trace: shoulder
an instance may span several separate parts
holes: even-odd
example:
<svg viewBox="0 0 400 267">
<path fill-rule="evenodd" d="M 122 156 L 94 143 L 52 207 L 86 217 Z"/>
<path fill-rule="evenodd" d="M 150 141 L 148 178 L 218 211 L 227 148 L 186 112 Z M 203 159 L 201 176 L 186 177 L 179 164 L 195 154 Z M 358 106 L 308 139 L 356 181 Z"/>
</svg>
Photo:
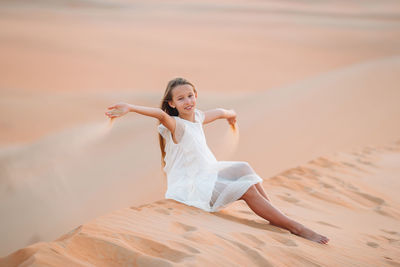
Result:
<svg viewBox="0 0 400 267">
<path fill-rule="evenodd" d="M 158 130 L 161 135 L 169 142 L 172 141 L 177 145 L 180 141 L 185 131 L 185 124 L 182 119 L 177 116 L 170 116 L 176 121 L 175 125 L 174 130 L 171 131 L 171 130 L 161 123 L 158 126 Z"/>
<path fill-rule="evenodd" d="M 161 123 L 158 125 L 158 129 L 162 130 L 166 130 L 171 131 L 166 125 L 163 125 L 166 123 Z M 179 121 L 181 119 L 177 116 L 170 116 L 170 119 L 171 117 L 174 122 L 175 120 L 175 123 Z"/>
<path fill-rule="evenodd" d="M 160 125 L 159 123 L 158 128 L 163 130 L 166 129 L 172 132 L 173 132 L 174 129 L 177 121 L 178 121 L 178 117 L 176 116 L 167 115 L 162 119 L 160 121 Z"/>
</svg>

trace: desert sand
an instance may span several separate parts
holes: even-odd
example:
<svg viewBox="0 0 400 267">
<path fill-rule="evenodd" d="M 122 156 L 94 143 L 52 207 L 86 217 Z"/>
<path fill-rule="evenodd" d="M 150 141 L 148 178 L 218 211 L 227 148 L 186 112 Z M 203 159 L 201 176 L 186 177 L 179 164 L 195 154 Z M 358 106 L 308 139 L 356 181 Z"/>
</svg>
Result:
<svg viewBox="0 0 400 267">
<path fill-rule="evenodd" d="M 393 144 L 381 147 L 365 147 L 357 151 L 336 153 L 328 156 L 319 157 L 299 166 L 284 171 L 264 181 L 263 186 L 271 197 L 273 204 L 283 208 L 286 214 L 325 234 L 331 238 L 328 245 L 316 243 L 291 234 L 287 231 L 269 224 L 263 219 L 251 212 L 244 201 L 237 201 L 219 212 L 211 213 L 169 199 L 161 200 L 147 204 L 120 209 L 99 217 L 75 228 L 52 242 L 39 242 L 17 251 L 2 259 L 1 264 L 5 266 L 83 266 L 312 266 L 396 266 L 400 264 L 400 205 L 398 196 L 400 165 L 400 140 Z"/>
<path fill-rule="evenodd" d="M 0 6 L 0 113 L 0 237 L 0 266 L 94 266 L 122 265 L 163 266 L 175 265 L 192 266 L 213 265 L 224 266 L 400 266 L 400 199 L 398 195 L 400 171 L 400 7 L 396 1 L 335 1 L 310 3 L 287 1 L 155 1 L 44 1 L 1 1 Z M 330 238 L 328 245 L 316 244 L 273 226 L 252 212 L 243 201 L 238 201 L 218 213 L 210 213 L 164 198 L 166 179 L 161 170 L 161 157 L 155 120 L 133 113 L 118 119 L 111 126 L 104 114 L 106 107 L 119 101 L 157 107 L 169 80 L 178 76 L 185 77 L 196 85 L 198 92 L 197 108 L 204 110 L 219 107 L 236 110 L 240 138 L 232 133 L 227 122 L 222 120 L 204 125 L 208 145 L 219 160 L 246 160 L 264 180 L 263 185 L 273 204 L 289 216 Z"/>
</svg>

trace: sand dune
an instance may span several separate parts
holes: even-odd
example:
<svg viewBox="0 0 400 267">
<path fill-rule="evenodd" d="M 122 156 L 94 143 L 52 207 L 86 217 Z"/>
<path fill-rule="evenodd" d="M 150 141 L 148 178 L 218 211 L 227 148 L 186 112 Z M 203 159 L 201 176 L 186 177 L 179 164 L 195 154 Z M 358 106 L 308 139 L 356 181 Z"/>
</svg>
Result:
<svg viewBox="0 0 400 267">
<path fill-rule="evenodd" d="M 18 248 L 40 241 L 50 241 L 65 232 L 96 217 L 128 205 L 142 204 L 162 199 L 166 188 L 166 182 L 160 170 L 160 159 L 154 120 L 134 114 L 116 121 L 110 130 L 107 121 L 86 124 L 44 137 L 35 143 L 2 149 L 0 159 L 2 175 L 2 189 L 0 211 L 8 220 L 2 222 L 1 235 L 6 237 L 0 247 L 4 255 Z M 263 92 L 238 94 L 229 98 L 205 92 L 199 96 L 199 109 L 215 108 L 215 102 L 224 107 L 236 107 L 240 129 L 240 142 L 231 134 L 225 120 L 204 126 L 209 145 L 219 160 L 244 160 L 250 163 L 260 176 L 266 179 L 281 171 L 303 163 L 315 157 L 336 151 L 346 151 L 368 144 L 382 145 L 385 140 L 392 141 L 400 135 L 400 125 L 395 123 L 400 117 L 400 106 L 396 104 L 400 98 L 400 92 L 397 88 L 400 58 L 393 57 L 357 64 L 282 88 L 274 88 Z M 145 94 L 125 94 L 125 99 L 147 99 Z M 365 196 L 355 193 L 351 197 L 365 200 Z M 155 95 L 150 93 L 147 97 L 155 99 Z M 53 215 L 43 221 L 47 214 Z M 352 205 L 348 200 L 345 205 Z M 302 186 L 313 187 L 302 183 Z"/>
<path fill-rule="evenodd" d="M 286 170 L 263 182 L 263 186 L 269 193 L 272 202 L 287 214 L 332 238 L 328 245 L 318 244 L 291 234 L 285 230 L 273 226 L 253 213 L 243 201 L 238 201 L 218 213 L 208 213 L 194 207 L 190 207 L 170 199 L 162 200 L 148 204 L 117 210 L 83 224 L 52 242 L 40 242 L 19 250 L 0 260 L 2 266 L 30 265 L 97 266 L 192 266 L 197 265 L 240 266 L 394 266 L 400 265 L 400 200 L 397 194 L 387 193 L 387 186 L 398 189 L 400 185 L 398 178 L 400 171 L 400 141 L 381 147 L 366 147 L 361 150 L 348 153 L 336 153 L 319 157 L 299 166 Z"/>
<path fill-rule="evenodd" d="M 39 241 L 50 241 L 72 228 L 96 217 L 128 205 L 142 204 L 162 199 L 166 188 L 166 182 L 161 172 L 157 135 L 154 129 L 157 121 L 135 114 L 131 114 L 114 122 L 113 128 L 109 129 L 107 121 L 88 124 L 48 136 L 32 144 L 3 150 L 0 162 L 2 173 L 2 190 L 0 212 L 9 219 L 2 223 L 1 234 L 6 237 L 0 247 L 4 254 Z M 235 97 L 227 98 L 205 93 L 199 96 L 200 109 L 214 108 L 216 102 L 225 107 L 236 107 L 240 129 L 240 141 L 232 135 L 226 122 L 221 120 L 204 126 L 209 145 L 219 160 L 243 160 L 249 162 L 260 176 L 266 179 L 281 171 L 303 163 L 312 158 L 336 151 L 345 151 L 369 144 L 381 145 L 384 140 L 394 141 L 400 134 L 400 125 L 395 123 L 400 117 L 400 106 L 396 104 L 400 98 L 400 92 L 397 87 L 400 58 L 391 58 L 362 63 L 321 75 L 287 87 L 270 89 L 264 92 L 239 94 Z M 124 95 L 135 100 L 141 94 Z M 47 214 L 53 215 L 45 221 L 41 219 Z M 361 199 L 361 195 L 352 195 Z M 150 98 L 156 97 L 149 93 Z"/>
</svg>

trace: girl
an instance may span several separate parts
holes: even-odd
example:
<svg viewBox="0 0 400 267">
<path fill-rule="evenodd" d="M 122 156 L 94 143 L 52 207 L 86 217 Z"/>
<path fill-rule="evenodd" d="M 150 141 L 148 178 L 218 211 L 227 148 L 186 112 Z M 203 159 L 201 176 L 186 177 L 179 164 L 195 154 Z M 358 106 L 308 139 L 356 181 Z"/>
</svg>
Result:
<svg viewBox="0 0 400 267">
<path fill-rule="evenodd" d="M 160 147 L 162 156 L 162 166 L 167 175 L 167 190 L 164 197 L 211 212 L 216 212 L 237 200 L 244 200 L 250 208 L 258 215 L 267 220 L 272 224 L 287 229 L 292 233 L 316 242 L 326 244 L 329 239 L 317 233 L 297 222 L 289 218 L 271 204 L 261 184 L 262 180 L 247 162 L 239 161 L 218 161 L 210 150 L 206 142 L 202 125 L 209 123 L 217 119 L 226 119 L 233 128 L 236 121 L 236 113 L 232 110 L 227 110 L 220 108 L 209 110 L 204 112 L 196 108 L 197 91 L 192 83 L 182 78 L 175 78 L 168 83 L 160 108 L 156 108 L 120 103 L 110 106 L 105 114 L 112 119 L 122 116 L 129 112 L 134 112 L 156 118 L 161 122 L 158 126 Z"/>
</svg>

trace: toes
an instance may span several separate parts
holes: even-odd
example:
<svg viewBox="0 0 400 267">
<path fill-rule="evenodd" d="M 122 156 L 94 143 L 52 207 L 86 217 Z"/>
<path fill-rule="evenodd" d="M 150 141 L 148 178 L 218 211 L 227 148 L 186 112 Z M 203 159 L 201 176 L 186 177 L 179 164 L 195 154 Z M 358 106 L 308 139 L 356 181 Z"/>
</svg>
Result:
<svg viewBox="0 0 400 267">
<path fill-rule="evenodd" d="M 327 244 L 329 240 L 327 237 L 321 235 L 317 240 L 317 242 L 323 244 Z"/>
<path fill-rule="evenodd" d="M 323 236 L 322 241 L 324 244 L 327 244 L 329 240 L 327 237 Z"/>
</svg>

